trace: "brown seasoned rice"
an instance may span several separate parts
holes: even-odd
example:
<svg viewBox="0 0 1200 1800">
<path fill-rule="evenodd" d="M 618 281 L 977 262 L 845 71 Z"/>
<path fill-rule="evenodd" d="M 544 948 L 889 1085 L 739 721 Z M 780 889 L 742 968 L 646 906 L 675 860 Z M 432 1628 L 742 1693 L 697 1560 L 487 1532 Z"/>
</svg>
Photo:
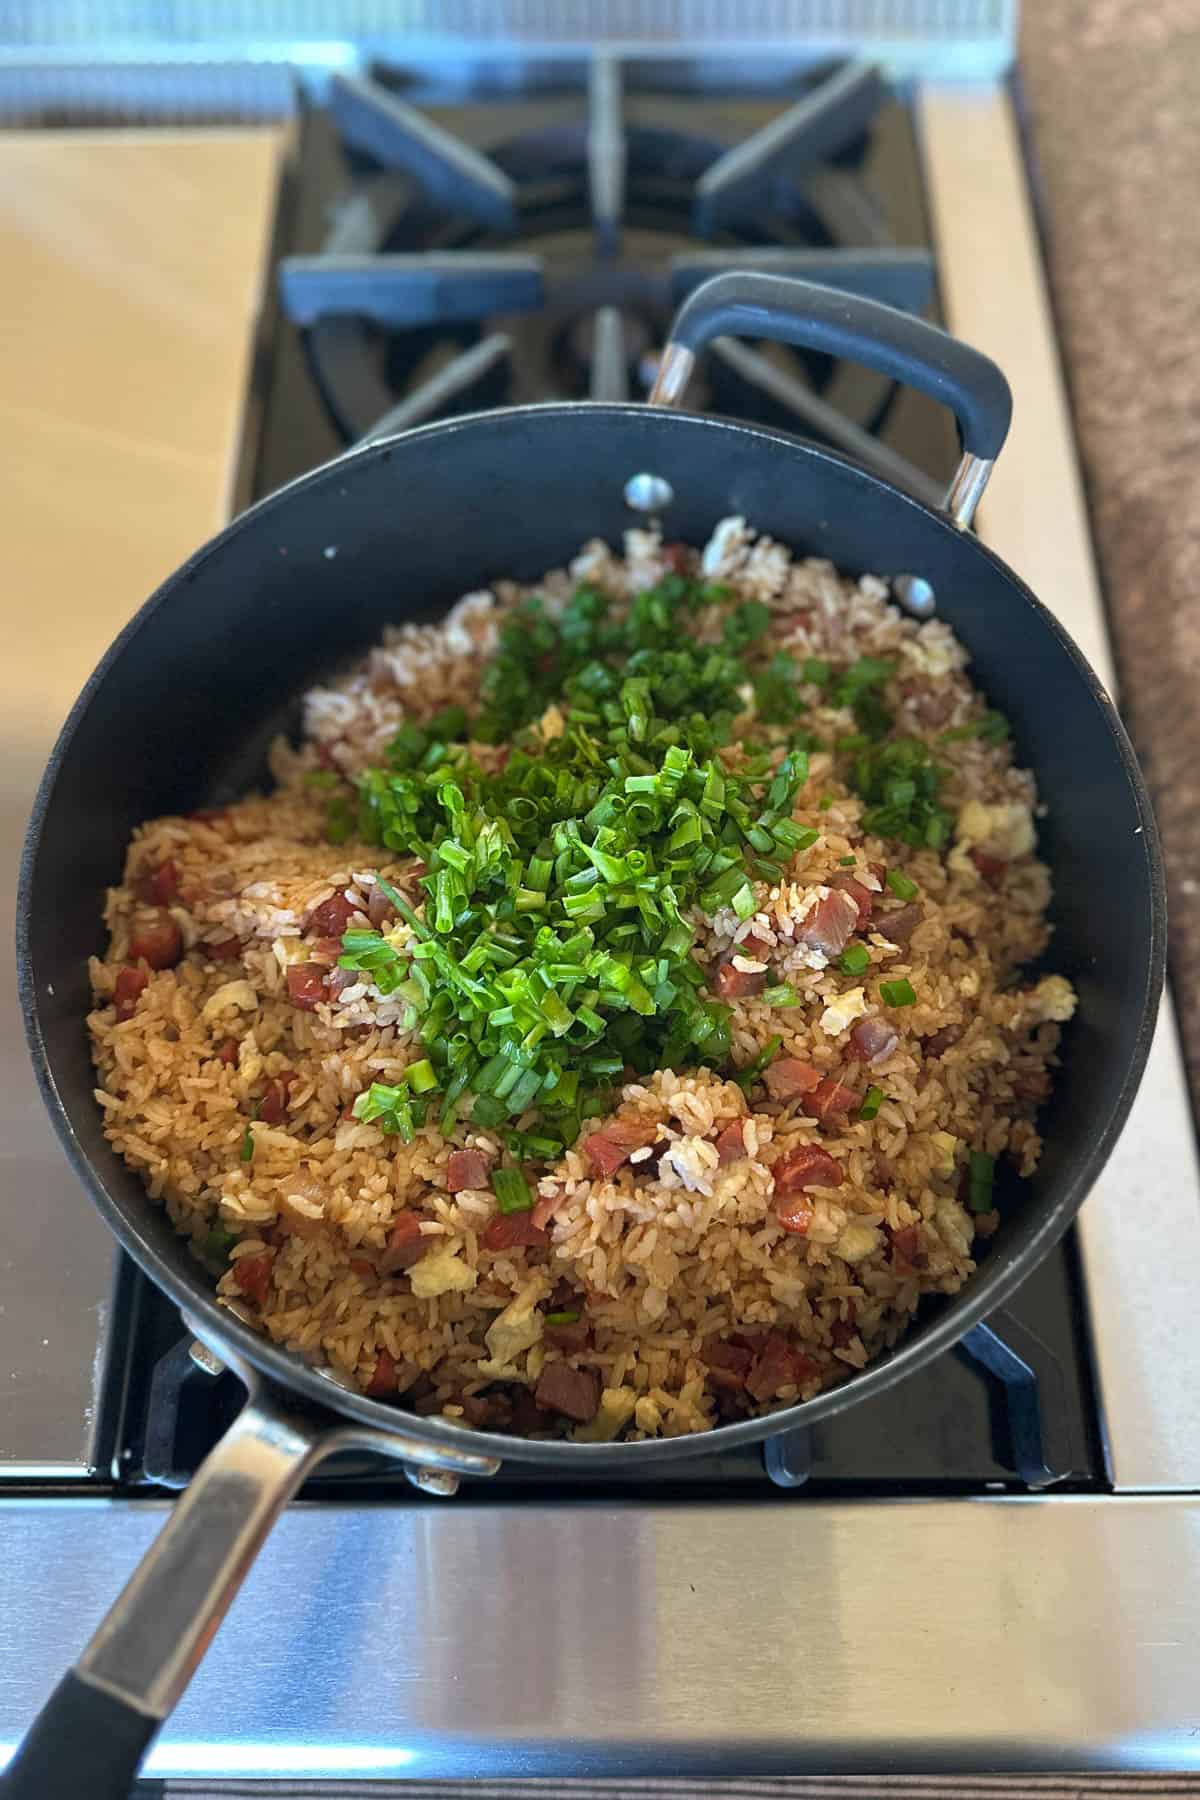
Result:
<svg viewBox="0 0 1200 1800">
<path fill-rule="evenodd" d="M 270 1336 L 364 1390 L 390 1357 L 410 1404 L 467 1422 L 506 1422 L 507 1412 L 480 1400 L 534 1387 L 545 1364 L 559 1358 L 598 1377 L 602 1407 L 576 1437 L 676 1435 L 706 1429 L 723 1416 L 705 1356 L 715 1340 L 779 1330 L 804 1354 L 770 1404 L 806 1398 L 862 1366 L 903 1334 L 923 1294 L 956 1292 L 972 1273 L 974 1235 L 996 1229 L 997 1215 L 973 1216 L 960 1194 L 969 1149 L 1007 1158 L 1024 1177 L 1041 1153 L 1035 1118 L 1074 995 L 1059 976 L 1022 984 L 1018 971 L 1047 945 L 1048 872 L 1034 855 L 1035 786 L 1004 745 L 976 737 L 938 746 L 959 838 L 951 852 L 903 851 L 904 872 L 919 886 L 923 915 L 906 948 L 867 928 L 870 968 L 852 977 L 798 941 L 796 923 L 848 856 L 889 864 L 897 847 L 862 834 L 862 804 L 818 752 L 793 816 L 820 833 L 744 923 L 730 910 L 704 920 L 697 953 L 707 968 L 751 935 L 802 1002 L 782 1012 L 753 997 L 734 1002 L 733 1063 L 744 1066 L 773 1033 L 783 1037 L 782 1054 L 849 1081 L 848 1033 L 855 1018 L 879 1010 L 878 979 L 911 981 L 918 1003 L 893 1016 L 899 1043 L 868 1075 L 886 1094 L 876 1118 L 815 1119 L 756 1088 L 753 1112 L 739 1086 L 708 1069 L 661 1071 L 622 1088 L 618 1108 L 654 1146 L 606 1179 L 579 1145 L 541 1173 L 541 1194 L 563 1193 L 546 1250 L 487 1251 L 481 1239 L 496 1206 L 490 1188 L 449 1192 L 446 1161 L 456 1147 L 500 1155 L 497 1136 L 461 1123 L 450 1140 L 425 1127 L 409 1146 L 348 1114 L 370 1082 L 394 1082 L 421 1050 L 400 1025 L 403 1009 L 361 980 L 308 1012 L 290 1002 L 286 968 L 308 958 L 311 912 L 338 893 L 365 912 L 378 874 L 422 901 L 411 863 L 361 844 L 326 841 L 326 796 L 305 779 L 321 766 L 349 773 L 376 760 L 401 723 L 474 698 L 501 619 L 523 591 L 502 582 L 459 603 L 441 626 L 394 628 L 354 673 L 307 695 L 302 746 L 274 747 L 275 790 L 210 815 L 158 818 L 138 829 L 106 911 L 109 951 L 92 962 L 91 1033 L 108 1138 L 217 1276 L 217 1294 Z M 899 665 L 887 692 L 908 733 L 931 742 L 980 708 L 962 649 L 944 624 L 903 617 L 876 578 L 849 581 L 824 562 L 801 561 L 733 519 L 721 522 L 699 560 L 704 575 L 771 606 L 773 642 L 800 657 L 888 656 Z M 130 1017 L 118 1021 L 112 995 L 145 904 L 135 885 L 168 861 L 177 873 L 182 960 L 151 975 Z M 668 568 L 656 534 L 631 531 L 622 558 L 597 543 L 538 587 L 552 609 L 584 578 L 621 598 L 659 581 Z M 841 1186 L 809 1190 L 814 1214 L 806 1236 L 782 1229 L 773 1204 L 773 1164 L 805 1144 L 825 1149 L 845 1171 Z M 545 1301 L 564 1281 L 587 1302 L 584 1346 L 555 1349 L 544 1337 Z M 427 1252 L 409 1271 L 387 1274 L 379 1266 L 396 1219 L 419 1206 Z M 275 1124 L 251 1117 L 267 1083 L 290 1074 L 285 1118 Z M 828 739 L 854 729 L 852 719 L 816 699 L 811 721 Z M 713 1140 L 741 1118 L 746 1156 L 721 1165 Z M 237 1237 L 223 1274 L 211 1254 L 214 1225 Z M 983 877 L 973 850 L 1005 864 L 998 886 Z M 545 1432 L 569 1428 L 546 1413 Z"/>
</svg>

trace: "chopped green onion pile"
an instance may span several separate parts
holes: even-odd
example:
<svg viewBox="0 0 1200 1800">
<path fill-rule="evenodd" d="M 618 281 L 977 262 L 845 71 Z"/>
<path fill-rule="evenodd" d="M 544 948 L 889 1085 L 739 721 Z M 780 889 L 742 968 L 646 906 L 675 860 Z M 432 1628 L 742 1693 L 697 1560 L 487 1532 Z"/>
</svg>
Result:
<svg viewBox="0 0 1200 1800">
<path fill-rule="evenodd" d="M 752 916 L 755 880 L 776 881 L 819 834 L 790 816 L 808 773 L 807 752 L 789 735 L 753 747 L 733 770 L 716 756 L 746 704 L 739 690 L 757 677 L 748 657 L 771 621 L 766 607 L 747 601 L 727 612 L 719 646 L 688 637 L 686 614 L 713 601 L 713 592 L 672 574 L 615 618 L 608 597 L 582 586 L 556 619 L 529 601 L 509 621 L 484 679 L 485 712 L 472 722 L 460 711 L 399 732 L 388 762 L 357 777 L 357 832 L 366 841 L 425 860 L 422 912 L 382 884 L 406 931 L 349 930 L 339 962 L 400 1002 L 402 1026 L 419 1031 L 424 1053 L 398 1089 L 375 1086 L 356 1103 L 356 1115 L 408 1138 L 436 1094 L 444 1129 L 469 1102 L 473 1122 L 496 1128 L 533 1111 L 538 1123 L 509 1145 L 515 1155 L 550 1155 L 606 1105 L 610 1086 L 624 1071 L 728 1062 L 730 1008 L 706 995 L 704 971 L 692 955 L 694 911 Z M 488 774 L 461 739 L 512 743 L 504 768 Z M 765 994 L 772 1006 L 796 1005 L 795 991 L 782 983 Z M 789 718 L 802 710 L 791 670 L 786 681 Z M 545 735 L 533 728 L 553 703 L 559 715 Z M 784 678 L 774 661 L 758 673 Z"/>
<path fill-rule="evenodd" d="M 608 1105 L 612 1086 L 628 1070 L 729 1064 L 731 1008 L 710 997 L 693 951 L 695 912 L 750 918 L 756 910 L 755 881 L 777 883 L 820 833 L 791 817 L 816 740 L 797 728 L 805 683 L 824 704 L 851 710 L 857 730 L 841 742 L 848 781 L 867 802 L 866 830 L 941 849 L 951 822 L 936 800 L 943 772 L 920 741 L 887 739 L 892 721 L 881 697 L 896 665 L 869 656 L 843 667 L 768 651 L 769 609 L 757 601 L 734 602 L 728 589 L 670 574 L 623 609 L 585 583 L 555 615 L 536 596 L 513 610 L 483 675 L 481 712 L 451 706 L 422 725 L 405 724 L 389 747 L 387 765 L 366 769 L 328 801 L 327 835 L 336 843 L 357 839 L 425 862 L 417 905 L 381 881 L 400 923 L 381 930 L 358 927 L 343 934 L 340 965 L 398 1003 L 400 1028 L 417 1034 L 422 1050 L 397 1086 L 375 1083 L 355 1101 L 354 1116 L 409 1141 L 428 1118 L 449 1131 L 460 1113 L 501 1134 L 515 1161 L 552 1158 Z M 502 1210 L 527 1210 L 533 1198 L 517 1170 L 496 1175 Z M 722 604 L 719 641 L 701 642 L 688 631 L 688 618 Z M 750 709 L 758 737 L 729 762 L 719 756 Z M 775 1037 L 737 1078 L 748 1089 L 781 1046 Z M 503 768 L 485 769 L 470 744 L 508 745 Z M 863 974 L 871 961 L 863 945 L 850 945 L 840 959 L 846 974 Z M 798 1005 L 796 990 L 780 982 L 762 995 L 773 1008 Z M 888 1005 L 915 1003 L 907 981 L 880 987 Z M 918 890 L 895 870 L 887 884 L 902 899 Z M 338 786 L 342 778 L 315 771 L 311 786 Z"/>
</svg>

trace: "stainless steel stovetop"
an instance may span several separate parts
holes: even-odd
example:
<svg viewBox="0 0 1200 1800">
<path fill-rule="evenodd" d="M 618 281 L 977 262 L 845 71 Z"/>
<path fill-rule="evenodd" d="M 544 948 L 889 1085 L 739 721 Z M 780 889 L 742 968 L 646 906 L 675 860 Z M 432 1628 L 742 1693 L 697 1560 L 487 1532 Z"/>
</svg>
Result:
<svg viewBox="0 0 1200 1800">
<path fill-rule="evenodd" d="M 1200 1336 L 1192 1324 L 1200 1271 L 1200 1179 L 1169 1007 L 1129 1127 L 1071 1238 L 990 1325 L 884 1400 L 759 1450 L 702 1458 L 654 1481 L 588 1488 L 516 1470 L 434 1501 L 369 1461 L 332 1463 L 286 1516 L 149 1763 L 152 1776 L 388 1777 L 1192 1764 L 1190 1655 L 1200 1609 Z M 673 303 L 710 269 L 753 261 L 852 285 L 936 315 L 998 357 L 1014 384 L 1017 426 L 981 515 L 980 532 L 1030 580 L 1104 672 L 1108 646 L 1012 105 L 995 79 L 956 88 L 917 65 L 893 88 L 863 63 L 719 66 L 700 52 L 647 64 L 613 37 L 587 65 L 508 60 L 501 71 L 396 56 L 331 84 L 311 64 L 304 70 L 241 458 L 240 498 L 268 491 L 368 431 L 518 398 L 639 394 Z M 0 1741 L 12 1743 L 152 1535 L 164 1508 L 239 1403 L 236 1382 L 198 1367 L 174 1309 L 111 1251 L 40 1117 L 12 1003 L 3 997 L 0 1204 L 6 1235 L 0 1314 L 2 1587 L 16 1657 L 0 1665 Z M 936 410 L 854 370 L 725 342 L 704 371 L 711 405 L 827 438 L 926 498 L 954 464 L 954 437 Z"/>
</svg>

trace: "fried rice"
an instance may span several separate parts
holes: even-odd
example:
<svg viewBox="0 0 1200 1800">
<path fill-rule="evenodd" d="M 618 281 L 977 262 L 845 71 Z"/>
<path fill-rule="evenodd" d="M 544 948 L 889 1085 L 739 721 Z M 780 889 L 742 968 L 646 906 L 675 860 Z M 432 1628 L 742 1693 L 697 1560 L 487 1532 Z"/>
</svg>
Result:
<svg viewBox="0 0 1200 1800">
<path fill-rule="evenodd" d="M 625 1073 L 603 1114 L 553 1160 L 523 1164 L 538 1222 L 526 1234 L 498 1230 L 494 1171 L 514 1162 L 502 1129 L 427 1119 L 407 1141 L 353 1110 L 371 1084 L 399 1083 L 424 1050 L 403 999 L 340 967 L 334 922 L 390 919 L 379 880 L 423 913 L 422 864 L 362 841 L 329 842 L 329 788 L 382 761 L 399 728 L 458 704 L 472 712 L 503 621 L 530 591 L 507 582 L 464 598 L 440 625 L 394 627 L 360 666 L 305 696 L 302 742 L 273 747 L 274 789 L 211 812 L 155 819 L 137 830 L 105 912 L 109 950 L 90 964 L 95 1007 L 88 1018 L 107 1136 L 214 1277 L 218 1298 L 263 1332 L 358 1390 L 469 1425 L 588 1441 L 676 1436 L 808 1398 L 860 1368 L 903 1335 L 924 1295 L 954 1295 L 973 1274 L 975 1242 L 1004 1225 L 971 1174 L 997 1159 L 1028 1178 L 1041 1153 L 1036 1121 L 1075 996 L 1062 977 L 1021 978 L 1048 945 L 1049 874 L 1035 854 L 1036 789 L 1002 737 L 974 729 L 984 703 L 966 675 L 967 654 L 944 623 L 905 617 L 880 578 L 848 579 L 728 519 L 699 553 L 632 531 L 620 556 L 598 541 L 536 586 L 551 617 L 585 581 L 622 606 L 681 568 L 771 610 L 765 648 L 842 668 L 863 656 L 889 661 L 884 697 L 899 729 L 936 749 L 954 842 L 919 849 L 870 835 L 837 753 L 815 749 L 791 816 L 815 836 L 775 882 L 755 881 L 753 912 L 696 913 L 693 956 L 732 1009 L 725 1064 Z M 814 909 L 845 893 L 848 867 L 860 878 L 854 971 L 811 942 Z M 829 744 L 852 738 L 856 719 L 817 685 L 807 688 L 805 726 Z M 758 976 L 790 984 L 795 1004 L 772 1005 Z M 759 1079 L 735 1079 L 781 1039 Z M 484 768 L 503 760 L 504 746 L 472 747 Z M 539 723 L 548 740 L 565 722 L 554 706 Z M 835 1104 L 813 1108 L 815 1080 Z"/>
</svg>

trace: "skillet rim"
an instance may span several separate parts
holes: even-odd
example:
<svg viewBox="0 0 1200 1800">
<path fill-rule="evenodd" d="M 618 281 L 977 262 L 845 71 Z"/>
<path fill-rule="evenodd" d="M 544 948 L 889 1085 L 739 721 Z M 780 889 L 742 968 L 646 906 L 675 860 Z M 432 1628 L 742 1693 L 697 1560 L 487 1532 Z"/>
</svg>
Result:
<svg viewBox="0 0 1200 1800">
<path fill-rule="evenodd" d="M 599 1474 L 747 1444 L 810 1425 L 890 1387 L 952 1346 L 1014 1293 L 1065 1232 L 1114 1148 L 1142 1078 L 1154 1033 L 1166 969 L 1166 883 L 1160 841 L 1144 778 L 1114 702 L 1082 652 L 1052 612 L 995 552 L 928 506 L 841 455 L 784 431 L 690 411 L 647 408 L 642 404 L 580 401 L 494 409 L 431 423 L 353 448 L 259 500 L 203 544 L 157 587 L 120 631 L 83 686 L 59 732 L 37 790 L 21 855 L 17 893 L 17 986 L 26 1038 L 39 1089 L 69 1159 L 117 1242 L 186 1315 L 199 1311 L 216 1343 L 223 1341 L 258 1374 L 318 1408 L 376 1428 L 422 1439 L 439 1452 L 462 1452 L 552 1466 L 588 1458 Z M 372 462 L 390 460 L 395 445 L 452 439 L 525 417 L 579 421 L 582 413 L 598 420 L 654 422 L 682 432 L 702 428 L 772 445 L 820 466 L 831 464 L 896 505 L 911 508 L 933 527 L 990 564 L 1059 642 L 1105 720 L 1137 809 L 1150 910 L 1148 952 L 1136 1036 L 1117 1097 L 1102 1127 L 1016 1260 L 981 1270 L 933 1322 L 833 1389 L 771 1414 L 683 1437 L 626 1444 L 589 1445 L 560 1440 L 544 1443 L 418 1417 L 341 1387 L 219 1306 L 197 1264 L 195 1276 L 186 1280 L 167 1262 L 108 1186 L 75 1134 L 42 1032 L 28 924 L 43 824 L 77 729 L 126 646 L 160 609 L 183 594 L 203 566 L 233 539 L 309 493 Z"/>
</svg>

